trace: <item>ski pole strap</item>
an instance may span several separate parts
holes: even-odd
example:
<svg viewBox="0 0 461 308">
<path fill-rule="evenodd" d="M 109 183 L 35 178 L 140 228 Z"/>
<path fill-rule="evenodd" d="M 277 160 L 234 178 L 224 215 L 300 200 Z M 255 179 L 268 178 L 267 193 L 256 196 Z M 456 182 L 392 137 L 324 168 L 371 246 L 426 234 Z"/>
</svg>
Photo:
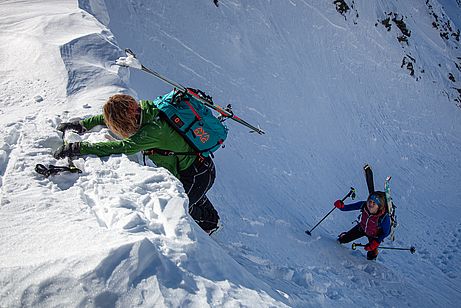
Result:
<svg viewBox="0 0 461 308">
<path fill-rule="evenodd" d="M 356 196 L 356 191 L 354 187 L 351 187 L 350 190 L 346 196 L 341 199 L 342 202 L 346 200 L 349 197 L 351 197 L 352 200 L 354 200 Z"/>
<path fill-rule="evenodd" d="M 48 167 L 42 164 L 37 164 L 35 168 L 35 171 L 40 174 L 45 176 L 46 177 L 60 173 L 65 171 L 73 173 L 82 173 L 82 171 L 74 166 L 62 166 L 48 165 Z"/>
</svg>

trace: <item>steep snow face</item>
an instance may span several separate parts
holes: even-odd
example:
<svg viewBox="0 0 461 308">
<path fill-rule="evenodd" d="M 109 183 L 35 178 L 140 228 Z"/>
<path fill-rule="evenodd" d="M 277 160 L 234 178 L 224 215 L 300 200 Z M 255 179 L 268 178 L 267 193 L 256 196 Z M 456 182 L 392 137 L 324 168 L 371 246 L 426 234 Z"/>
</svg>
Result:
<svg viewBox="0 0 461 308">
<path fill-rule="evenodd" d="M 347 1 L 348 11 L 330 1 L 260 1 L 220 0 L 219 9 L 210 1 L 122 1 L 82 0 L 78 1 L 11 1 L 0 4 L 0 116 L 0 301 L 4 306 L 170 306 L 295 306 L 447 306 L 461 302 L 459 199 L 461 132 L 459 97 L 461 60 L 458 37 L 460 4 L 452 1 Z M 218 178 L 210 196 L 221 216 L 224 227 L 210 238 L 187 215 L 187 198 L 179 181 L 164 169 L 140 164 L 140 156 L 115 155 L 109 158 L 85 157 L 73 161 L 83 172 L 44 178 L 33 171 L 36 163 L 65 165 L 67 161 L 55 161 L 50 155 L 63 141 L 54 128 L 60 122 L 99 113 L 106 98 L 115 93 L 127 93 L 146 100 L 169 91 L 170 87 L 149 76 L 113 65 L 126 46 L 134 50 L 143 64 L 184 85 L 204 89 L 221 105 L 232 104 L 235 113 L 251 123 L 260 124 L 267 134 L 261 137 L 230 121 L 226 148 L 216 152 Z M 358 213 L 334 212 L 308 237 L 305 233 L 331 209 L 333 201 L 342 197 L 351 185 L 356 187 L 361 200 L 367 195 L 361 168 L 366 161 L 374 167 L 376 187 L 381 187 L 386 175 L 393 175 L 392 186 L 400 223 L 396 242 L 384 242 L 385 246 L 417 247 L 417 253 L 382 250 L 376 263 L 367 261 L 363 253 L 335 243 L 336 234 L 349 228 Z M 67 141 L 99 141 L 115 138 L 107 129 L 99 127 L 85 135 L 67 134 Z"/>
<path fill-rule="evenodd" d="M 62 136 L 54 128 L 63 121 L 100 113 L 102 104 L 109 95 L 121 92 L 134 94 L 126 85 L 128 72 L 119 70 L 113 61 L 122 54 L 109 30 L 87 11 L 104 20 L 104 2 L 91 1 L 79 4 L 88 11 L 81 10 L 75 2 L 49 1 L 45 2 L 10 1 L 0 5 L 0 71 L 2 78 L 0 85 L 0 201 L 0 298 L 1 306 L 12 307 L 86 306 L 106 307 L 155 306 L 216 305 L 238 305 L 283 306 L 280 295 L 255 277 L 233 259 L 192 222 L 187 213 L 187 197 L 180 182 L 165 169 L 139 165 L 137 156 L 117 155 L 103 159 L 91 157 L 77 159 L 73 162 L 82 172 L 78 174 L 64 173 L 47 178 L 33 171 L 36 163 L 66 165 L 67 161 L 55 161 L 50 153 L 63 143 Z M 114 138 L 106 129 L 99 127 L 85 135 L 66 134 L 66 142 L 86 141 L 95 142 Z"/>
<path fill-rule="evenodd" d="M 243 1 L 227 0 L 217 8 L 209 1 L 189 3 L 170 1 L 160 3 L 113 1 L 107 3 L 110 19 L 109 25 L 122 49 L 129 46 L 145 64 L 186 86 L 198 87 L 208 92 L 221 105 L 232 104 L 236 114 L 266 130 L 266 136 L 248 134 L 245 128 L 229 122 L 230 133 L 225 149 L 217 152 L 218 180 L 211 195 L 225 226 L 215 238 L 238 261 L 275 288 L 286 293 L 289 304 L 302 306 L 316 298 L 324 299 L 324 304 L 347 303 L 369 304 L 371 300 L 366 294 L 377 286 L 391 289 L 375 300 L 384 305 L 402 305 L 407 299 L 426 305 L 440 300 L 447 303 L 460 301 L 460 273 L 455 265 L 461 258 L 458 248 L 459 224 L 460 136 L 460 44 L 458 38 L 460 3 L 445 1 L 346 1 L 350 9 L 340 15 L 332 1 Z M 357 214 L 334 212 L 308 239 L 302 231 L 311 227 L 329 211 L 334 200 L 342 197 L 351 185 L 356 187 L 362 200 L 367 194 L 361 168 L 366 161 L 374 167 L 376 188 L 381 189 L 386 175 L 393 175 L 392 187 L 398 210 L 399 227 L 396 242 L 388 245 L 418 247 L 418 255 L 382 250 L 378 264 L 362 262 L 363 254 L 336 247 L 332 241 L 340 231 L 349 229 Z M 132 72 L 130 86 L 143 98 L 153 98 L 168 90 L 168 86 L 139 72 Z M 397 281 L 400 286 L 380 285 Z M 434 282 L 444 287 L 434 289 Z"/>
</svg>

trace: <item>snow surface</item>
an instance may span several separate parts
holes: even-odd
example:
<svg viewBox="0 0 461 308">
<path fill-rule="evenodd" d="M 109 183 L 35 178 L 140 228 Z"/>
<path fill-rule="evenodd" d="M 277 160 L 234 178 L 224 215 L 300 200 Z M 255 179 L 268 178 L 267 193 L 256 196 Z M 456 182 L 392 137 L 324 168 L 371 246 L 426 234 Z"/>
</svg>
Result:
<svg viewBox="0 0 461 308">
<path fill-rule="evenodd" d="M 461 305 L 460 200 L 461 113 L 458 90 L 461 86 L 461 45 L 452 35 L 446 40 L 440 35 L 450 20 L 453 34 L 460 26 L 460 1 L 375 0 L 371 1 L 346 1 L 352 9 L 341 16 L 331 1 L 220 0 L 219 9 L 210 1 L 124 1 L 120 0 L 40 1 L 3 1 L 0 5 L 0 258 L 0 307 L 88 306 L 93 307 L 166 307 L 246 306 L 250 307 L 457 306 Z M 106 98 L 115 93 L 127 93 L 146 100 L 170 90 L 167 85 L 141 72 L 117 66 L 115 61 L 127 47 L 134 51 L 143 64 L 184 85 L 204 89 L 222 106 L 232 103 L 235 113 L 253 124 L 260 124 L 267 135 L 248 134 L 248 129 L 231 122 L 226 148 L 216 152 L 217 180 L 209 195 L 222 217 L 223 228 L 209 238 L 187 215 L 187 198 L 179 181 L 165 169 L 140 163 L 140 156 L 113 155 L 107 158 L 87 157 L 74 160 L 83 174 L 64 174 L 46 179 L 33 170 L 37 163 L 66 165 L 66 160 L 55 161 L 50 154 L 62 143 L 62 136 L 54 129 L 60 122 L 99 113 Z M 376 187 L 381 185 L 387 175 L 392 175 L 393 198 L 398 207 L 397 240 L 382 245 L 401 247 L 416 246 L 417 253 L 382 250 L 376 262 L 367 261 L 363 250 L 352 251 L 349 245 L 339 246 L 335 235 L 350 228 L 358 213 L 334 211 L 309 237 L 303 231 L 314 226 L 353 185 L 360 199 L 366 198 L 366 187 L 361 168 L 366 161 L 374 167 Z M 396 40 L 402 34 L 394 22 L 389 32 L 380 21 L 395 12 L 412 32 L 407 44 Z M 67 134 L 67 141 L 114 139 L 107 129 L 98 127 L 86 135 Z M 413 61 L 414 77 L 402 61 Z M 437 14 L 440 27 L 431 26 Z"/>
</svg>

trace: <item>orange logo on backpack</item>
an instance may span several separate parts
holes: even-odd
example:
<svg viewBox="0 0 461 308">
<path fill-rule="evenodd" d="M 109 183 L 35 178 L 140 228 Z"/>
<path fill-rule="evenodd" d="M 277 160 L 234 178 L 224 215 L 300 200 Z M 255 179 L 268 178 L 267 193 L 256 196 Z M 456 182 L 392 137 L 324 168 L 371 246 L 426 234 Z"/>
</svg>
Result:
<svg viewBox="0 0 461 308">
<path fill-rule="evenodd" d="M 209 139 L 209 134 L 204 131 L 202 127 L 199 127 L 195 129 L 194 132 L 195 135 L 201 139 L 199 140 L 203 143 L 206 143 Z"/>
</svg>

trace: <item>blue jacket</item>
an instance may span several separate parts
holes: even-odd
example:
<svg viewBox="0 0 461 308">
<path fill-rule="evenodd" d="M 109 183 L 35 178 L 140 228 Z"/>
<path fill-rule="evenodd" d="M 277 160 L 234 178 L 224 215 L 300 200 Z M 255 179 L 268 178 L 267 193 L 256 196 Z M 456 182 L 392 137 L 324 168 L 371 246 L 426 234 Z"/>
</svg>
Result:
<svg viewBox="0 0 461 308">
<path fill-rule="evenodd" d="M 366 205 L 366 201 L 360 201 L 355 203 L 349 204 L 345 204 L 343 208 L 340 208 L 341 211 L 345 211 L 362 210 L 361 219 L 359 223 L 366 234 L 366 235 L 375 239 L 379 242 L 381 242 L 390 234 L 391 228 L 391 224 L 389 214 L 386 212 L 382 212 L 374 215 L 369 213 Z"/>
</svg>

